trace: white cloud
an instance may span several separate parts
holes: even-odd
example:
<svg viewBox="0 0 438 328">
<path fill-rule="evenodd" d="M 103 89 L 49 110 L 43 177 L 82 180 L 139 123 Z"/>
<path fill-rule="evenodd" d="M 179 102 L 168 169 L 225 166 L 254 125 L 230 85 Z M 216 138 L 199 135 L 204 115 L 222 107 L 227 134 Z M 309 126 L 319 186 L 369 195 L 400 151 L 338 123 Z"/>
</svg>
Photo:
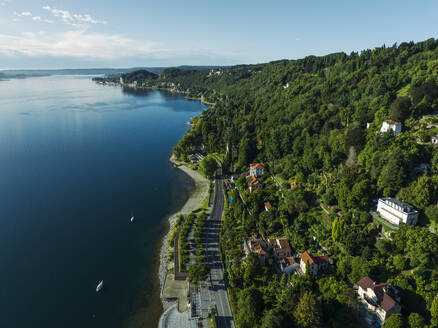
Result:
<svg viewBox="0 0 438 328">
<path fill-rule="evenodd" d="M 10 0 L 3 0 L 1 1 L 0 2 L 0 6 L 4 6 L 12 1 Z"/>
<path fill-rule="evenodd" d="M 105 21 L 100 21 L 93 18 L 90 15 L 86 14 L 73 14 L 66 10 L 63 10 L 55 8 L 48 6 L 44 6 L 43 9 L 51 12 L 53 16 L 59 18 L 65 23 L 73 26 L 80 27 L 84 24 L 107 24 L 107 22 Z"/>
<path fill-rule="evenodd" d="M 158 48 L 158 44 L 136 41 L 119 35 L 115 35 L 96 33 L 88 33 L 84 31 L 71 31 L 67 32 L 52 34 L 28 32 L 16 36 L 0 34 L 0 54 L 11 56 L 21 55 L 33 57 L 68 57 L 81 58 L 85 59 L 90 58 L 106 60 L 129 57 L 165 58 L 171 56 L 171 52 Z"/>
<path fill-rule="evenodd" d="M 39 16 L 35 16 L 31 18 L 33 19 L 31 20 L 43 22 L 51 24 L 52 23 L 54 23 L 54 21 L 46 19 L 44 19 Z"/>
<path fill-rule="evenodd" d="M 32 13 L 31 12 L 25 11 L 26 12 L 22 12 L 20 13 L 14 12 L 14 16 L 15 15 L 19 17 L 27 17 L 32 16 Z"/>
</svg>

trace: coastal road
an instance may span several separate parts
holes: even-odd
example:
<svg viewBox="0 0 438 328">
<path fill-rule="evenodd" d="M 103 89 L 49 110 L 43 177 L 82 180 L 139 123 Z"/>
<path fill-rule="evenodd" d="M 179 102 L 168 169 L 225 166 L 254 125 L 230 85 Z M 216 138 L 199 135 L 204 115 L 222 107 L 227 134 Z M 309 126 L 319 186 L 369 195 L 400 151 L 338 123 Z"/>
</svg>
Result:
<svg viewBox="0 0 438 328">
<path fill-rule="evenodd" d="M 209 277 L 207 281 L 207 288 L 203 288 L 202 299 L 203 297 L 203 310 L 208 312 L 208 308 L 215 307 L 217 312 L 217 326 L 220 328 L 235 328 L 234 323 L 228 298 L 228 296 L 224 280 L 223 266 L 219 252 L 219 233 L 224 206 L 222 178 L 218 177 L 215 181 L 215 196 L 213 208 L 210 217 L 207 221 L 207 228 L 206 245 L 205 245 L 207 261 L 210 271 Z"/>
</svg>

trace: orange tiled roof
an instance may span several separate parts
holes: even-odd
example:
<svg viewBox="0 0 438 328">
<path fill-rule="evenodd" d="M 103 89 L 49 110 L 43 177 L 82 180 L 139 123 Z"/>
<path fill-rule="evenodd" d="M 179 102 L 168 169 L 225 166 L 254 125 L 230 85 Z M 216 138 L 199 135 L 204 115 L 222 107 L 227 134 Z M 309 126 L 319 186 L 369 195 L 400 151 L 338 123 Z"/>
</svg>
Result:
<svg viewBox="0 0 438 328">
<path fill-rule="evenodd" d="M 264 204 L 267 210 L 271 209 L 272 207 L 271 203 L 268 201 L 269 202 L 265 202 Z"/>
<path fill-rule="evenodd" d="M 251 177 L 248 181 L 248 185 L 252 187 L 260 183 L 261 183 L 261 179 L 253 177 Z"/>
<path fill-rule="evenodd" d="M 302 253 L 301 258 L 302 259 L 304 263 L 309 263 L 309 265 L 313 264 L 314 262 L 314 260 L 310 254 L 306 251 L 307 252 Z"/>
<path fill-rule="evenodd" d="M 264 164 L 262 163 L 254 163 L 249 165 L 251 166 L 249 167 L 253 167 L 257 169 L 262 169 L 264 168 Z"/>
</svg>

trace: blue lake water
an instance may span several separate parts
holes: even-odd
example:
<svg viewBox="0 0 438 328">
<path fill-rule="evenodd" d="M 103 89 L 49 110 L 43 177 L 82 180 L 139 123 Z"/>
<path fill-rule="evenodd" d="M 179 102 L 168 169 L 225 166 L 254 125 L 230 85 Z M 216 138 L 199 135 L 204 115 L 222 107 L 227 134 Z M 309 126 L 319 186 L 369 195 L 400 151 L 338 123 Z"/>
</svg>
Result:
<svg viewBox="0 0 438 328">
<path fill-rule="evenodd" d="M 184 202 L 193 186 L 188 177 L 172 167 L 168 160 L 172 148 L 189 128 L 183 124 L 206 108 L 201 103 L 187 100 L 181 96 L 154 91 L 131 93 L 115 87 L 100 86 L 92 82 L 90 76 L 55 76 L 0 82 L 0 327 L 153 327 L 160 313 L 156 269 L 159 241 L 166 227 L 165 217 L 179 208 Z M 104 279 L 104 289 L 101 294 L 94 291 L 100 279 Z M 135 221 L 130 223 L 131 211 L 135 216 Z"/>
</svg>

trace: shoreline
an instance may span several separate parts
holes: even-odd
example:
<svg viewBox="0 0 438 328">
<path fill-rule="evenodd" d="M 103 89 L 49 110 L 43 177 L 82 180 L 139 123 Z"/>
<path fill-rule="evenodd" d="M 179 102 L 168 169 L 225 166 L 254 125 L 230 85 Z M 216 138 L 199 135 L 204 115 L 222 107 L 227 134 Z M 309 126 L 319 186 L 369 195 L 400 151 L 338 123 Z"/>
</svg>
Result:
<svg viewBox="0 0 438 328">
<path fill-rule="evenodd" d="M 213 106 L 215 104 L 214 103 L 209 102 L 204 99 L 203 96 L 199 97 L 190 97 L 187 92 L 178 90 L 173 88 L 162 87 L 150 86 L 137 86 L 125 84 L 116 83 L 114 84 L 109 84 L 107 85 L 114 86 L 118 86 L 122 88 L 132 89 L 137 90 L 147 90 L 164 91 L 172 93 L 180 94 L 184 95 L 184 98 L 188 100 L 199 101 L 204 104 L 209 106 Z M 107 84 L 103 84 L 101 85 L 105 85 Z"/>
<path fill-rule="evenodd" d="M 167 219 L 168 226 L 166 232 L 162 238 L 161 243 L 161 247 L 159 255 L 159 261 L 158 276 L 160 284 L 160 297 L 163 308 L 163 314 L 174 302 L 166 301 L 163 296 L 163 290 L 169 266 L 169 264 L 166 260 L 166 253 L 169 248 L 167 241 L 175 224 L 177 215 L 181 214 L 186 215 L 199 208 L 206 197 L 207 197 L 209 189 L 209 181 L 198 172 L 192 169 L 180 162 L 176 161 L 172 154 L 169 160 L 174 164 L 179 165 L 175 168 L 179 169 L 187 175 L 194 183 L 195 187 L 180 210 L 168 216 Z"/>
</svg>

